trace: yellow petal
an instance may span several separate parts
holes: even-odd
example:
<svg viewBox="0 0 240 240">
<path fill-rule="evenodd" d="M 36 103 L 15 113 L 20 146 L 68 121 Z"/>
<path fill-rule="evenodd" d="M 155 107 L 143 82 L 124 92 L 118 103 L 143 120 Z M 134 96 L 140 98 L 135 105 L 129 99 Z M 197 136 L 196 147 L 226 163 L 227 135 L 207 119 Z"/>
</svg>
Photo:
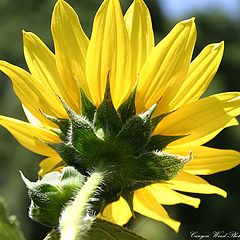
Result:
<svg viewBox="0 0 240 240">
<path fill-rule="evenodd" d="M 187 163 L 184 167 L 184 171 L 185 171 L 192 174 L 203 175 L 207 175 L 223 171 L 228 170 L 240 164 L 240 153 L 236 151 L 230 150 L 217 149 L 208 147 L 200 146 L 193 146 L 195 147 L 173 148 L 167 150 L 173 154 L 177 154 L 182 155 L 187 154 L 190 149 L 193 153 L 193 159 Z"/>
<path fill-rule="evenodd" d="M 163 222 L 172 228 L 177 232 L 178 232 L 180 224 L 179 222 L 174 220 L 170 218 L 165 209 L 161 206 L 150 192 L 145 190 L 146 189 L 141 189 L 136 191 L 135 190 L 133 203 L 134 207 L 134 211 L 135 211 L 150 218 Z"/>
<path fill-rule="evenodd" d="M 50 157 L 48 158 L 47 158 L 41 161 L 39 165 L 40 169 L 38 173 L 39 176 L 43 176 L 48 173 L 54 170 L 54 171 L 59 170 L 59 168 L 57 169 L 54 168 L 63 160 L 59 157 Z"/>
<path fill-rule="evenodd" d="M 175 178 L 167 182 L 169 183 L 168 187 L 172 189 L 181 191 L 194 193 L 211 194 L 217 194 L 226 198 L 227 194 L 224 190 L 212 185 L 211 185 L 206 181 L 200 177 L 187 173 L 183 171 Z"/>
<path fill-rule="evenodd" d="M 75 105 L 72 103 L 73 99 L 69 94 L 68 90 L 64 84 L 59 76 L 56 65 L 55 56 L 40 39 L 35 34 L 27 32 L 23 32 L 24 52 L 25 58 L 29 69 L 32 75 L 37 79 L 53 94 L 57 94 L 63 99 L 72 107 Z M 62 118 L 68 117 L 61 103 L 60 102 L 58 108 Z"/>
<path fill-rule="evenodd" d="M 42 113 L 41 114 L 39 110 L 40 108 L 43 112 L 53 116 L 60 117 L 62 116 L 61 103 L 57 97 L 55 96 L 53 92 L 49 92 L 45 85 L 38 79 L 33 77 L 32 75 L 22 69 L 18 67 L 3 61 L 0 61 L 0 70 L 4 72 L 12 81 L 14 90 L 16 94 L 20 100 L 29 111 L 45 125 L 56 126 L 44 117 Z"/>
<path fill-rule="evenodd" d="M 42 142 L 51 143 L 56 143 L 61 141 L 57 135 L 51 131 L 43 128 L 39 128 L 25 122 L 11 118 L 3 116 L 0 116 L 0 125 L 1 125 L 7 129 L 16 139 L 19 143 L 29 150 L 42 155 L 49 156 L 58 156 L 58 155 L 53 149 L 49 147 L 44 143 Z"/>
<path fill-rule="evenodd" d="M 109 74 L 110 87 L 113 103 L 116 109 L 128 96 L 132 89 L 135 79 L 132 78 L 131 65 L 131 52 L 130 43 L 124 20 L 122 14 L 121 8 L 118 0 L 105 0 L 99 9 L 95 17 L 94 21 L 92 34 L 87 53 L 86 73 L 92 100 L 97 106 L 102 102 L 104 96 L 107 79 Z"/>
<path fill-rule="evenodd" d="M 215 74 L 220 64 L 223 54 L 224 47 L 224 43 L 222 41 L 221 43 L 211 44 L 204 48 L 202 51 L 190 65 L 187 75 L 186 79 L 182 83 L 179 89 L 173 95 L 169 96 L 173 99 L 168 103 L 161 100 L 154 114 L 159 115 L 168 112 L 170 112 L 180 107 L 188 104 L 200 98 L 203 93 L 204 93 Z M 169 92 L 173 92 L 169 90 Z"/>
<path fill-rule="evenodd" d="M 136 95 L 136 103 L 137 111 L 140 112 L 150 107 L 162 98 L 161 102 L 163 102 L 163 95 L 164 97 L 164 102 L 170 102 L 171 98 L 179 88 L 187 73 L 191 58 L 196 38 L 196 32 L 194 19 L 190 19 L 178 23 L 168 35 L 154 48 L 140 72 Z"/>
<path fill-rule="evenodd" d="M 125 201 L 121 196 L 119 200 L 108 205 L 107 206 L 104 210 L 100 218 L 114 223 L 119 225 L 123 225 L 127 223 L 130 219 L 132 216 L 131 210 L 130 209 L 126 201 Z"/>
<path fill-rule="evenodd" d="M 156 183 L 158 184 L 153 184 L 144 188 L 146 191 L 151 193 L 159 204 L 168 205 L 172 205 L 182 203 L 198 208 L 198 207 L 200 203 L 200 199 L 184 195 L 177 192 L 169 188 L 167 184 L 161 183 Z"/>
<path fill-rule="evenodd" d="M 40 120 L 33 115 L 22 103 L 22 107 L 24 111 L 25 115 L 27 118 L 29 122 L 30 123 L 35 126 L 38 127 L 43 127 L 43 126 Z"/>
<path fill-rule="evenodd" d="M 166 117 L 160 122 L 155 131 L 154 134 L 167 135 L 189 135 L 171 143 L 169 146 L 196 146 L 201 145 L 207 142 L 213 138 L 223 129 L 229 126 L 237 125 L 238 123 L 234 117 L 238 116 L 240 113 L 240 93 L 236 92 L 227 92 L 229 93 L 224 93 L 213 95 L 209 97 L 199 100 L 181 108 Z"/>
<path fill-rule="evenodd" d="M 146 5 L 143 0 L 135 0 L 129 8 L 126 13 L 124 17 L 130 40 L 132 52 L 132 57 L 133 63 L 132 67 L 133 75 L 137 77 L 139 72 L 146 60 L 149 54 L 154 47 L 154 36 L 152 26 L 151 17 L 148 9 Z"/>
<path fill-rule="evenodd" d="M 51 26 L 54 43 L 56 59 L 57 68 L 59 72 L 63 86 L 67 87 L 67 89 L 74 102 L 74 110 L 79 112 L 79 88 L 82 87 L 84 91 L 88 94 L 88 90 L 86 82 L 85 71 L 85 63 L 86 53 L 88 45 L 88 39 L 84 33 L 81 26 L 77 15 L 69 4 L 62 0 L 58 0 L 54 8 L 52 18 L 52 22 Z"/>
</svg>

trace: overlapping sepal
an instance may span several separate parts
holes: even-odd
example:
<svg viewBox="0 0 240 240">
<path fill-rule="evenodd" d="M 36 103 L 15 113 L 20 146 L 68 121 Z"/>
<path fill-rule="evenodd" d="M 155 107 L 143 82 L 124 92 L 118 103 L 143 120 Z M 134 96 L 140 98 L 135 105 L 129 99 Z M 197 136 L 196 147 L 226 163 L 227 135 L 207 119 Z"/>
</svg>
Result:
<svg viewBox="0 0 240 240">
<path fill-rule="evenodd" d="M 59 119 L 53 118 L 54 123 L 59 125 L 62 130 L 60 135 L 63 142 L 55 144 L 49 144 L 61 157 L 67 165 L 74 166 L 81 174 L 88 176 L 90 170 L 105 172 L 105 188 L 102 195 L 105 206 L 109 203 L 116 201 L 121 196 L 125 198 L 132 210 L 131 193 L 138 189 L 154 183 L 162 182 L 171 179 L 181 172 L 185 163 L 191 159 L 191 155 L 186 157 L 165 153 L 161 151 L 171 142 L 183 136 L 151 136 L 157 123 L 163 120 L 165 115 L 158 118 L 152 119 L 152 115 L 157 105 L 155 104 L 142 114 L 135 114 L 134 103 L 134 90 L 128 100 L 117 110 L 115 108 L 112 102 L 108 85 L 107 85 L 104 98 L 99 107 L 94 110 L 90 100 L 85 95 L 81 95 L 84 99 L 83 105 L 85 116 L 76 113 L 61 99 L 63 105 L 69 117 L 63 124 L 63 120 Z M 129 110 L 127 114 L 122 115 L 124 107 Z"/>
</svg>

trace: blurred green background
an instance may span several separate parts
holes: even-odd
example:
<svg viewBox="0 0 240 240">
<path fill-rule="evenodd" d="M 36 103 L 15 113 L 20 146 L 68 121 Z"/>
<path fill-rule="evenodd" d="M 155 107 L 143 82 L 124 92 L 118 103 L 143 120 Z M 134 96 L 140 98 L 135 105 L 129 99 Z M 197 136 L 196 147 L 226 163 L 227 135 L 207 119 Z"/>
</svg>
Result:
<svg viewBox="0 0 240 240">
<path fill-rule="evenodd" d="M 172 230 L 163 224 L 140 216 L 135 220 L 131 221 L 127 226 L 150 240 L 161 240 L 190 239 L 189 232 L 194 231 L 206 234 L 219 230 L 232 231 L 240 231 L 240 180 L 239 166 L 231 171 L 205 177 L 204 178 L 210 182 L 228 191 L 228 199 L 213 195 L 201 196 L 193 194 L 203 199 L 198 210 L 188 206 L 180 205 L 166 207 L 172 217 L 182 222 L 179 234 L 175 234 Z M 171 14 L 162 10 L 166 8 L 167 0 L 159 2 L 150 0 L 146 2 L 151 12 L 156 39 L 160 39 L 167 34 L 178 20 L 195 16 L 198 32 L 198 37 L 194 55 L 195 57 L 205 45 L 215 42 L 225 41 L 225 51 L 223 61 L 217 74 L 205 95 L 226 91 L 240 91 L 240 18 L 236 15 L 230 14 L 213 8 L 200 11 L 190 9 L 184 16 Z M 26 189 L 20 178 L 19 169 L 31 180 L 36 180 L 36 174 L 41 157 L 31 153 L 19 145 L 5 129 L 0 128 L 0 194 L 6 199 L 11 213 L 17 215 L 27 239 L 39 240 L 44 238 L 48 229 L 37 224 L 27 217 L 29 202 Z M 49 47 L 53 50 L 50 28 L 51 13 L 56 0 L 0 0 L 0 59 L 6 60 L 27 69 L 23 55 L 21 30 L 32 31 L 42 38 Z M 0 73 L 0 114 L 21 119 L 25 119 L 20 103 L 13 92 L 11 84 L 7 77 Z M 79 14 L 83 26 L 89 36 L 94 15 L 102 0 L 68 0 Z M 206 145 L 221 148 L 231 148 L 239 151 L 239 143 L 240 131 L 239 127 L 234 127 L 225 130 L 215 139 Z M 122 3 L 124 12 L 131 1 L 123 0 Z M 181 1 L 183 6 L 190 1 Z M 228 0 L 229 5 L 236 1 Z"/>
</svg>

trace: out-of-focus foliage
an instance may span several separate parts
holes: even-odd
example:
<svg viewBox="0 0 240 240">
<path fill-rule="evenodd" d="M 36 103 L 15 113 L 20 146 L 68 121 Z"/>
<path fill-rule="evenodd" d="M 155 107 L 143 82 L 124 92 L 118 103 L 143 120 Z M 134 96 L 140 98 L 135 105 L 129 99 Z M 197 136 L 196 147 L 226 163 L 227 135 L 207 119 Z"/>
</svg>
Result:
<svg viewBox="0 0 240 240">
<path fill-rule="evenodd" d="M 18 227 L 18 223 L 15 216 L 8 216 L 8 213 L 6 209 L 5 203 L 1 198 L 0 200 L 0 238 L 6 240 L 14 240 L 12 239 L 18 240 L 22 240 L 24 239 L 21 232 L 20 232 Z"/>
<path fill-rule="evenodd" d="M 177 235 L 164 224 L 138 216 L 137 220 L 131 221 L 128 227 L 132 228 L 138 233 L 151 240 L 157 240 L 166 239 L 170 240 L 179 239 L 189 239 L 189 231 L 196 231 L 203 233 L 210 233 L 220 228 L 227 231 L 240 229 L 239 216 L 240 212 L 239 203 L 239 167 L 234 170 L 206 177 L 211 183 L 228 190 L 228 198 L 224 199 L 217 196 L 201 196 L 202 202 L 199 210 L 191 207 L 182 205 L 176 206 L 170 206 L 168 210 L 173 217 L 182 222 L 181 232 Z M 4 129 L 0 127 L 0 193 L 7 201 L 11 212 L 17 215 L 27 239 L 39 240 L 44 238 L 48 229 L 44 228 L 30 220 L 27 215 L 29 202 L 27 193 L 18 173 L 20 169 L 30 180 L 36 180 L 36 174 L 38 170 L 38 164 L 42 157 L 33 154 L 20 146 Z M 0 0 L 0 59 L 6 60 L 27 69 L 23 56 L 21 30 L 35 32 L 53 50 L 50 28 L 51 13 L 56 0 Z M 224 14 L 216 13 L 211 14 L 208 11 L 208 15 L 200 15 L 193 13 L 188 17 L 196 16 L 198 35 L 197 44 L 195 50 L 195 57 L 207 43 L 225 41 L 225 52 L 222 64 L 214 80 L 206 94 L 210 94 L 225 91 L 240 90 L 240 21 L 229 20 Z M 4 75 L 0 73 L 0 114 L 25 119 L 20 103 L 14 95 L 10 82 Z M 79 14 L 82 24 L 89 36 L 94 15 L 102 0 L 67 0 Z M 166 34 L 176 22 L 174 19 L 165 19 L 159 8 L 156 0 L 145 0 L 152 15 L 157 42 Z M 211 141 L 208 145 L 214 147 L 239 149 L 239 142 L 240 130 L 238 126 L 223 131 L 216 140 Z M 131 0 L 123 0 L 122 4 L 124 9 L 130 4 Z M 224 216 L 223 219 L 217 216 Z"/>
</svg>

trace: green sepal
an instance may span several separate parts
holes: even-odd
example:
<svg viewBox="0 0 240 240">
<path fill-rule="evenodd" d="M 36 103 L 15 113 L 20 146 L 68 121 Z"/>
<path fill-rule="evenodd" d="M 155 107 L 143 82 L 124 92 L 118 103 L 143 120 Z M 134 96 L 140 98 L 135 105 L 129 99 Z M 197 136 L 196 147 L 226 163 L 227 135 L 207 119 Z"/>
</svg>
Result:
<svg viewBox="0 0 240 240">
<path fill-rule="evenodd" d="M 90 120 L 88 121 L 93 121 L 94 115 L 96 111 L 96 107 L 90 100 L 86 95 L 82 89 L 81 89 L 80 93 L 81 99 L 81 111 L 82 115 L 87 117 Z"/>
<path fill-rule="evenodd" d="M 85 163 L 84 165 L 84 160 L 82 154 L 78 152 L 76 148 L 70 144 L 68 143 L 58 143 L 54 144 L 47 144 L 56 151 L 64 161 L 66 163 L 71 166 L 73 166 L 78 169 L 81 173 L 84 173 L 86 170 Z"/>
<path fill-rule="evenodd" d="M 8 216 L 8 211 L 7 211 L 5 202 L 1 197 L 0 200 L 0 239 L 3 240 L 24 240 L 24 237 L 22 233 L 19 228 L 19 224 L 16 218 L 16 216 Z"/>
<path fill-rule="evenodd" d="M 166 146 L 172 142 L 182 138 L 186 136 L 186 135 L 173 136 L 155 135 L 153 136 L 151 136 L 150 139 L 145 148 L 146 150 L 147 151 L 162 150 L 166 148 Z"/>
<path fill-rule="evenodd" d="M 86 147 L 87 146 L 94 144 L 97 142 L 101 141 L 101 136 L 97 136 L 97 134 L 95 133 L 91 123 L 84 117 L 80 116 L 79 117 L 77 122 L 72 122 L 72 126 L 70 130 L 69 129 L 68 137 L 69 141 L 78 151 L 78 152 L 82 153 Z"/>
<path fill-rule="evenodd" d="M 185 164 L 192 158 L 191 154 L 186 157 L 160 152 L 150 152 L 142 154 L 141 156 L 129 159 L 135 164 L 133 168 L 125 168 L 125 174 L 132 177 L 128 179 L 128 188 L 127 186 L 128 191 L 133 191 L 151 184 L 159 182 L 167 181 L 173 178 L 180 172 L 181 172 Z"/>
<path fill-rule="evenodd" d="M 112 102 L 110 91 L 109 83 L 108 81 L 106 88 L 104 99 L 98 108 L 95 114 L 93 122 L 93 124 L 96 132 L 100 129 L 102 130 L 104 139 L 113 137 L 118 133 L 121 128 L 121 120 L 116 111 Z"/>
<path fill-rule="evenodd" d="M 118 112 L 120 115 L 122 122 L 124 123 L 130 118 L 136 114 L 135 101 L 136 89 L 137 85 L 135 85 L 130 95 L 127 100 L 126 99 L 124 103 L 122 103 L 118 110 Z"/>
<path fill-rule="evenodd" d="M 29 216 L 34 220 L 46 226 L 54 227 L 58 225 L 60 214 L 65 205 L 75 194 L 82 186 L 84 182 L 85 178 L 78 171 L 71 167 L 67 167 L 62 169 L 61 173 L 57 172 L 53 172 L 45 175 L 42 179 L 35 182 L 31 182 L 22 175 L 22 178 L 26 185 L 28 189 L 28 193 L 31 200 L 31 204 L 29 210 Z"/>
<path fill-rule="evenodd" d="M 68 119 L 58 118 L 55 117 L 47 114 L 43 112 L 40 110 L 39 110 L 47 119 L 54 123 L 60 128 L 61 132 L 59 133 L 57 132 L 62 140 L 65 141 L 66 141 L 66 138 L 67 132 L 69 128 L 70 123 Z M 54 132 L 54 129 L 53 130 Z"/>
<path fill-rule="evenodd" d="M 151 119 L 152 132 L 154 132 L 154 131 L 157 126 L 163 119 L 164 118 L 170 114 L 171 113 L 173 112 L 168 112 L 170 113 L 166 113 L 155 117 Z"/>
<path fill-rule="evenodd" d="M 147 142 L 151 134 L 151 125 L 149 119 L 146 118 L 146 116 L 142 117 L 140 115 L 136 115 L 134 116 L 128 120 L 119 133 L 117 134 L 116 139 L 118 141 L 127 149 L 129 149 L 129 153 L 134 154 L 139 154 Z"/>
</svg>

